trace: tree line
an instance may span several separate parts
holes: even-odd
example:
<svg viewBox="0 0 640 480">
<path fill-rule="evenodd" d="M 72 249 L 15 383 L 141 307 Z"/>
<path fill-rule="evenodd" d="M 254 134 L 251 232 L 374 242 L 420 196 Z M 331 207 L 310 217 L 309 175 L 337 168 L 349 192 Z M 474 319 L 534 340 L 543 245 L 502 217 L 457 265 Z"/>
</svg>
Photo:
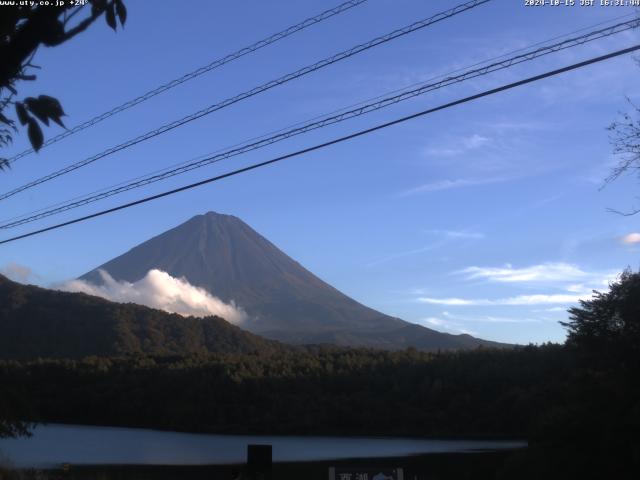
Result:
<svg viewBox="0 0 640 480">
<path fill-rule="evenodd" d="M 396 352 L 323 346 L 262 351 L 195 353 L 184 355 L 156 355 L 141 353 L 106 357 L 94 356 L 78 359 L 3 360 L 0 364 L 0 383 L 5 393 L 0 398 L 7 419 L 19 419 L 18 430 L 32 421 L 156 428 L 183 431 L 231 433 L 374 435 L 458 437 L 513 437 L 529 439 L 529 449 L 512 457 L 503 467 L 502 478 L 623 478 L 640 470 L 640 274 L 627 271 L 604 293 L 596 293 L 593 298 L 569 310 L 567 342 L 563 345 L 551 344 L 504 349 L 481 348 L 473 351 L 430 353 L 409 349 Z"/>
</svg>

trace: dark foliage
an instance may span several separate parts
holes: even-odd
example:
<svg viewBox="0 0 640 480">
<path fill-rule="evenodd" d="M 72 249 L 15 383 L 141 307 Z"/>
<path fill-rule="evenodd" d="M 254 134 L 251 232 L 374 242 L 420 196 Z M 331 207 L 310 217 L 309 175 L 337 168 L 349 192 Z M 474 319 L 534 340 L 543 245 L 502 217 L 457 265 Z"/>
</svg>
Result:
<svg viewBox="0 0 640 480">
<path fill-rule="evenodd" d="M 87 7 L 68 2 L 60 6 L 46 5 L 40 2 L 15 2 L 20 4 L 13 6 L 3 6 L 0 18 L 0 121 L 0 147 L 11 143 L 13 133 L 17 132 L 16 122 L 7 115 L 6 108 L 13 104 L 18 122 L 26 128 L 30 142 L 36 151 L 42 147 L 44 136 L 38 121 L 48 126 L 50 120 L 64 127 L 61 117 L 65 115 L 61 105 L 56 98 L 45 95 L 27 98 L 21 101 L 13 100 L 18 93 L 17 84 L 21 81 L 33 81 L 37 77 L 29 72 L 37 67 L 31 63 L 39 46 L 53 47 L 60 45 L 73 38 L 87 29 L 97 19 L 104 14 L 108 25 L 115 30 L 117 29 L 116 16 L 123 27 L 127 17 L 126 8 L 122 0 L 89 0 Z M 81 21 L 75 21 L 76 14 L 88 12 Z M 0 170 L 7 167 L 6 159 L 0 159 Z"/>
<path fill-rule="evenodd" d="M 246 332 L 218 317 L 189 318 L 133 304 L 119 304 L 85 294 L 62 292 L 18 284 L 0 276 L 0 359 L 64 358 L 77 359 L 91 355 L 106 356 L 140 354 L 163 355 L 183 355 L 212 352 L 254 352 L 269 353 L 284 348 L 280 344 Z"/>
<path fill-rule="evenodd" d="M 199 349 L 185 355 L 156 355 L 154 349 L 129 349 L 129 354 L 107 357 L 91 356 L 80 360 L 38 359 L 0 362 L 0 386 L 31 403 L 16 418 L 32 421 L 147 427 L 175 430 L 227 433 L 352 434 L 479 437 L 499 436 L 529 438 L 530 448 L 512 457 L 501 467 L 500 478 L 635 478 L 640 469 L 640 398 L 638 332 L 640 293 L 640 274 L 626 271 L 607 293 L 600 293 L 570 311 L 568 344 L 453 352 L 434 354 L 410 349 L 395 352 L 322 346 L 292 349 L 272 347 L 239 353 L 230 348 L 213 354 Z M 17 289 L 6 304 L 12 308 L 24 301 Z"/>
<path fill-rule="evenodd" d="M 5 362 L 0 364 L 0 382 L 22 388 L 35 403 L 36 421 L 149 427 L 174 430 L 235 433 L 336 434 L 495 436 L 523 437 L 532 429 L 535 413 L 548 408 L 550 399 L 566 375 L 568 361 L 562 347 L 550 345 L 512 350 L 481 350 L 466 353 L 432 354 L 415 351 L 391 352 L 320 347 L 268 354 L 207 354 L 177 357 L 87 358 L 81 361 L 42 360 L 23 363 Z"/>
<path fill-rule="evenodd" d="M 617 281 L 611 283 L 609 291 L 605 293 L 595 292 L 591 300 L 580 302 L 582 306 L 569 309 L 570 318 L 568 322 L 561 323 L 569 330 L 568 344 L 578 349 L 592 366 L 623 368 L 637 367 L 640 359 L 640 273 L 627 270 L 622 273 Z"/>
<path fill-rule="evenodd" d="M 595 292 L 591 300 L 581 302 L 581 306 L 570 309 L 570 320 L 564 324 L 569 333 L 565 351 L 573 360 L 569 374 L 547 410 L 543 412 L 531 436 L 532 448 L 513 465 L 513 470 L 504 478 L 512 478 L 513 472 L 528 472 L 522 478 L 638 478 L 640 469 L 640 273 L 627 270 L 611 286 L 608 293 Z"/>
<path fill-rule="evenodd" d="M 14 385 L 0 384 L 0 438 L 25 436 L 29 436 L 31 424 L 24 419 L 34 414 L 27 404 L 29 398 L 25 393 Z"/>
</svg>

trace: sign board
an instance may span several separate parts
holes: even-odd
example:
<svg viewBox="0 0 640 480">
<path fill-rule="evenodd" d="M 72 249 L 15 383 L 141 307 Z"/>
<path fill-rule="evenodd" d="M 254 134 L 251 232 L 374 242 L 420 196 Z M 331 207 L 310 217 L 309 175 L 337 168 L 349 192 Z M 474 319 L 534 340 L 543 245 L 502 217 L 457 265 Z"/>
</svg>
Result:
<svg viewBox="0 0 640 480">
<path fill-rule="evenodd" d="M 247 447 L 247 462 L 248 466 L 258 469 L 270 469 L 272 466 L 272 445 L 268 444 L 264 445 L 256 444 L 249 444 Z"/>
<path fill-rule="evenodd" d="M 243 476 L 240 478 L 247 478 L 257 480 L 272 480 L 272 444 L 265 445 L 249 444 L 247 447 L 247 461 L 246 472 L 247 476 Z"/>
<path fill-rule="evenodd" d="M 367 467 L 357 468 L 330 467 L 328 480 L 404 480 L 403 472 L 403 468 L 377 468 Z"/>
</svg>

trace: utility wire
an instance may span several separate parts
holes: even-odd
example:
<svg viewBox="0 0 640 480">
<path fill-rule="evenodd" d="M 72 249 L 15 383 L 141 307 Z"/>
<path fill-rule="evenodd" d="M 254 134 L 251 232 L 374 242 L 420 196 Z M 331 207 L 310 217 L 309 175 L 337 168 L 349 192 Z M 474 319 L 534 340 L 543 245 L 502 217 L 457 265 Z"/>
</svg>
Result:
<svg viewBox="0 0 640 480">
<path fill-rule="evenodd" d="M 222 151 L 243 145 L 290 129 L 318 119 L 324 118 L 373 101 L 383 98 L 388 95 L 404 91 L 414 87 L 482 65 L 532 48 L 594 28 L 630 17 L 636 17 L 634 12 L 610 18 L 606 20 L 537 42 L 524 47 L 512 50 L 457 69 L 422 80 L 354 103 L 324 114 L 317 115 L 304 121 L 299 121 L 284 127 L 264 133 L 236 143 L 196 157 L 189 160 L 176 163 L 155 171 L 126 180 L 110 186 L 101 188 L 92 192 L 74 197 L 64 201 L 5 219 L 0 222 L 9 222 L 29 216 L 82 199 L 90 197 L 144 178 L 168 171 L 176 167 L 191 163 Z"/>
<path fill-rule="evenodd" d="M 369 113 L 444 87 L 501 70 L 553 53 L 622 32 L 640 26 L 640 19 L 635 19 L 575 37 L 478 68 L 467 71 L 459 75 L 446 77 L 441 81 L 424 85 L 414 89 L 334 115 L 288 130 L 276 134 L 238 147 L 181 164 L 176 168 L 163 170 L 134 180 L 128 183 L 123 183 L 111 189 L 104 189 L 99 192 L 58 204 L 48 209 L 41 209 L 32 215 L 27 214 L 15 219 L 6 220 L 0 224 L 0 229 L 13 228 L 92 203 L 124 192 L 160 181 L 214 163 L 264 147 L 289 138 Z"/>
<path fill-rule="evenodd" d="M 305 75 L 370 49 L 454 16 L 488 2 L 492 0 L 472 0 L 450 9 L 391 32 L 365 43 L 356 46 L 293 72 L 210 106 L 153 130 L 92 156 L 5 193 L 0 194 L 0 200 L 4 200 L 21 192 L 78 169 L 107 156 L 152 138 L 209 114 Z"/>
<path fill-rule="evenodd" d="M 214 155 L 225 150 L 244 145 L 254 141 L 264 139 L 275 134 L 283 132 L 295 127 L 342 112 L 355 107 L 364 105 L 368 102 L 381 99 L 388 95 L 405 91 L 414 87 L 464 71 L 521 52 L 529 50 L 534 47 L 544 45 L 552 41 L 568 37 L 587 30 L 630 17 L 636 17 L 635 12 L 611 18 L 582 28 L 519 48 L 446 73 L 437 75 L 427 79 L 355 103 L 338 109 L 328 113 L 315 116 L 307 120 L 294 123 L 282 128 L 262 134 L 197 157 L 189 160 L 174 164 L 169 166 L 101 189 L 41 208 L 0 221 L 0 228 L 9 228 L 13 226 L 4 224 L 20 219 L 32 218 L 35 214 L 49 210 L 48 214 L 32 220 L 40 219 L 71 208 L 53 211 L 51 210 L 61 206 L 67 207 L 81 199 L 83 205 L 102 199 L 96 197 L 101 193 L 117 189 L 122 186 L 163 173 L 168 172 L 176 167 L 190 164 Z"/>
<path fill-rule="evenodd" d="M 180 77 L 172 80 L 120 105 L 115 107 L 47 140 L 42 147 L 43 148 L 97 124 L 108 118 L 124 111 L 165 92 L 181 84 L 196 78 L 246 55 L 254 52 L 316 24 L 346 11 L 367 1 L 368 0 L 350 0 L 312 17 L 241 49 L 225 56 Z M 10 165 L 20 159 L 34 152 L 34 150 L 30 148 L 8 159 L 6 163 Z"/>
<path fill-rule="evenodd" d="M 639 50 L 640 44 L 633 46 L 537 75 L 476 94 L 406 116 L 366 129 L 319 144 L 268 160 L 177 188 L 167 191 L 71 220 L 0 241 L 0 245 L 22 239 L 108 214 L 175 194 L 184 191 L 263 167 L 274 164 L 283 160 L 295 157 L 363 136 L 385 128 L 449 108 L 476 100 L 480 98 L 498 93 L 593 64 Z"/>
</svg>

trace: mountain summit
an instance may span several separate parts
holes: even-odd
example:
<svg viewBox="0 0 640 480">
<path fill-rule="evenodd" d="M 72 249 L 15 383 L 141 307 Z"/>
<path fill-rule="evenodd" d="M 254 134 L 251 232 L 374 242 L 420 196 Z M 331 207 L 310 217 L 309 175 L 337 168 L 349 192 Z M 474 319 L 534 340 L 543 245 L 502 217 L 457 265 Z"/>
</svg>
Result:
<svg viewBox="0 0 640 480">
<path fill-rule="evenodd" d="M 183 277 L 191 284 L 205 289 L 225 302 L 233 301 L 247 312 L 250 318 L 242 327 L 270 338 L 292 343 L 333 343 L 342 345 L 367 346 L 394 349 L 411 346 L 425 350 L 468 348 L 480 345 L 497 345 L 465 335 L 453 335 L 442 333 L 386 315 L 365 306 L 350 298 L 317 277 L 235 216 L 210 212 L 194 218 L 139 245 L 122 255 L 83 275 L 81 279 L 98 285 L 104 282 L 98 270 L 104 270 L 117 280 L 135 282 L 141 279 L 152 269 L 162 270 L 174 277 Z"/>
</svg>

